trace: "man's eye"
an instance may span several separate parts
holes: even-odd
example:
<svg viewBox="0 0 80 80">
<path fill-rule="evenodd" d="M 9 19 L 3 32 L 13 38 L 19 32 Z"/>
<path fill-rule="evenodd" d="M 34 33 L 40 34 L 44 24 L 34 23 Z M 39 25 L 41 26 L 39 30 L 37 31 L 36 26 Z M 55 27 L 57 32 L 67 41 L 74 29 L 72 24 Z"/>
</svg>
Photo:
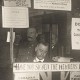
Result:
<svg viewBox="0 0 80 80">
<path fill-rule="evenodd" d="M 44 50 L 40 49 L 41 52 Z"/>
</svg>

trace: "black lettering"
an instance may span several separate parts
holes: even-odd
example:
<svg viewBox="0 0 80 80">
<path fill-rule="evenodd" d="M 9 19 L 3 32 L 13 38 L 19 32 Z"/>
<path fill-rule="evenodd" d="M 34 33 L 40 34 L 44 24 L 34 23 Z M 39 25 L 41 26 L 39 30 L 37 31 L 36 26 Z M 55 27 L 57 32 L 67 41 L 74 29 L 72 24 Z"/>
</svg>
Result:
<svg viewBox="0 0 80 80">
<path fill-rule="evenodd" d="M 36 65 L 36 68 L 34 69 L 39 70 L 40 69 L 40 65 Z"/>
<path fill-rule="evenodd" d="M 59 65 L 59 70 L 62 70 L 63 69 L 63 65 Z"/>
<path fill-rule="evenodd" d="M 55 64 L 51 64 L 51 70 L 57 70 L 57 64 L 53 65 Z"/>
<path fill-rule="evenodd" d="M 44 64 L 42 67 L 43 70 L 48 70 L 49 69 L 49 65 Z"/>
<path fill-rule="evenodd" d="M 80 31 L 80 29 L 76 29 L 79 31 Z"/>
<path fill-rule="evenodd" d="M 77 23 L 75 21 L 75 26 L 77 26 Z"/>
<path fill-rule="evenodd" d="M 80 36 L 80 34 L 74 33 L 74 36 Z"/>
<path fill-rule="evenodd" d="M 80 26 L 80 23 L 76 23 L 75 21 L 75 26 Z"/>
</svg>

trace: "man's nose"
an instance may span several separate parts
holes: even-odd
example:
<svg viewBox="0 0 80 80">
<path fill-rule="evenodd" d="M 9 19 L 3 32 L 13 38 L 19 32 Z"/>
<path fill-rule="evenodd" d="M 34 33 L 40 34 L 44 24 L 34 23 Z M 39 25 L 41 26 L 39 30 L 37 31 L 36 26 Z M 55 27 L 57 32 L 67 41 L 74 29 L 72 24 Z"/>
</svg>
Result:
<svg viewBox="0 0 80 80">
<path fill-rule="evenodd" d="M 44 52 L 41 52 L 41 56 L 45 55 L 44 54 Z"/>
</svg>

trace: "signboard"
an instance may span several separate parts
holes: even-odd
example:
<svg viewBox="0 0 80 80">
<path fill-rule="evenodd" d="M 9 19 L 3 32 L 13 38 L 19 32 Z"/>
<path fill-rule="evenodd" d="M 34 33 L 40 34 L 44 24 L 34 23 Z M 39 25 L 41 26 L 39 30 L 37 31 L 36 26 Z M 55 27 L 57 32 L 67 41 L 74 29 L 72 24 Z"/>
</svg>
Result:
<svg viewBox="0 0 80 80">
<path fill-rule="evenodd" d="M 72 18 L 72 23 L 71 36 L 72 45 L 72 49 L 79 50 L 80 50 L 80 18 Z"/>
<path fill-rule="evenodd" d="M 26 72 L 22 72 L 18 73 L 20 72 L 16 72 L 12 74 L 14 74 L 14 80 L 52 80 L 52 72 L 28 72 L 24 73 Z"/>
<path fill-rule="evenodd" d="M 50 72 L 59 71 L 80 71 L 80 63 L 14 63 L 13 66 L 13 72 L 21 72 L 34 71 L 52 71 Z"/>
<path fill-rule="evenodd" d="M 25 73 L 14 73 L 14 80 L 39 80 L 39 72 L 27 72 Z"/>
<path fill-rule="evenodd" d="M 55 10 L 60 10 L 71 11 L 71 0 L 34 0 L 34 8 L 37 9 L 42 9 Z"/>
<path fill-rule="evenodd" d="M 31 7 L 31 0 L 4 0 L 4 6 L 7 7 Z"/>
<path fill-rule="evenodd" d="M 28 28 L 29 26 L 29 19 L 28 8 L 22 7 L 2 7 L 2 18 L 3 28 Z"/>
<path fill-rule="evenodd" d="M 80 80 L 80 71 L 78 72 L 74 71 L 76 72 L 70 72 L 70 80 Z"/>
<path fill-rule="evenodd" d="M 9 30 L 7 33 L 7 38 L 6 42 L 10 42 L 10 35 L 11 37 Z M 13 32 L 13 43 L 15 40 L 15 32 Z"/>
</svg>

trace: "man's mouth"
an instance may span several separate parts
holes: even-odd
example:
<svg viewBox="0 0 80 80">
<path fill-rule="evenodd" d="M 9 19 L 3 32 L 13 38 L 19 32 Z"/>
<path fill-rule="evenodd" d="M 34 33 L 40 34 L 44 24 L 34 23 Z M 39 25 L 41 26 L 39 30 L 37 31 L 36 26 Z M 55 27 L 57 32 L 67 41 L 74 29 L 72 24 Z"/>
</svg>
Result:
<svg viewBox="0 0 80 80">
<path fill-rule="evenodd" d="M 32 39 L 32 37 L 27 37 L 30 39 Z"/>
</svg>

